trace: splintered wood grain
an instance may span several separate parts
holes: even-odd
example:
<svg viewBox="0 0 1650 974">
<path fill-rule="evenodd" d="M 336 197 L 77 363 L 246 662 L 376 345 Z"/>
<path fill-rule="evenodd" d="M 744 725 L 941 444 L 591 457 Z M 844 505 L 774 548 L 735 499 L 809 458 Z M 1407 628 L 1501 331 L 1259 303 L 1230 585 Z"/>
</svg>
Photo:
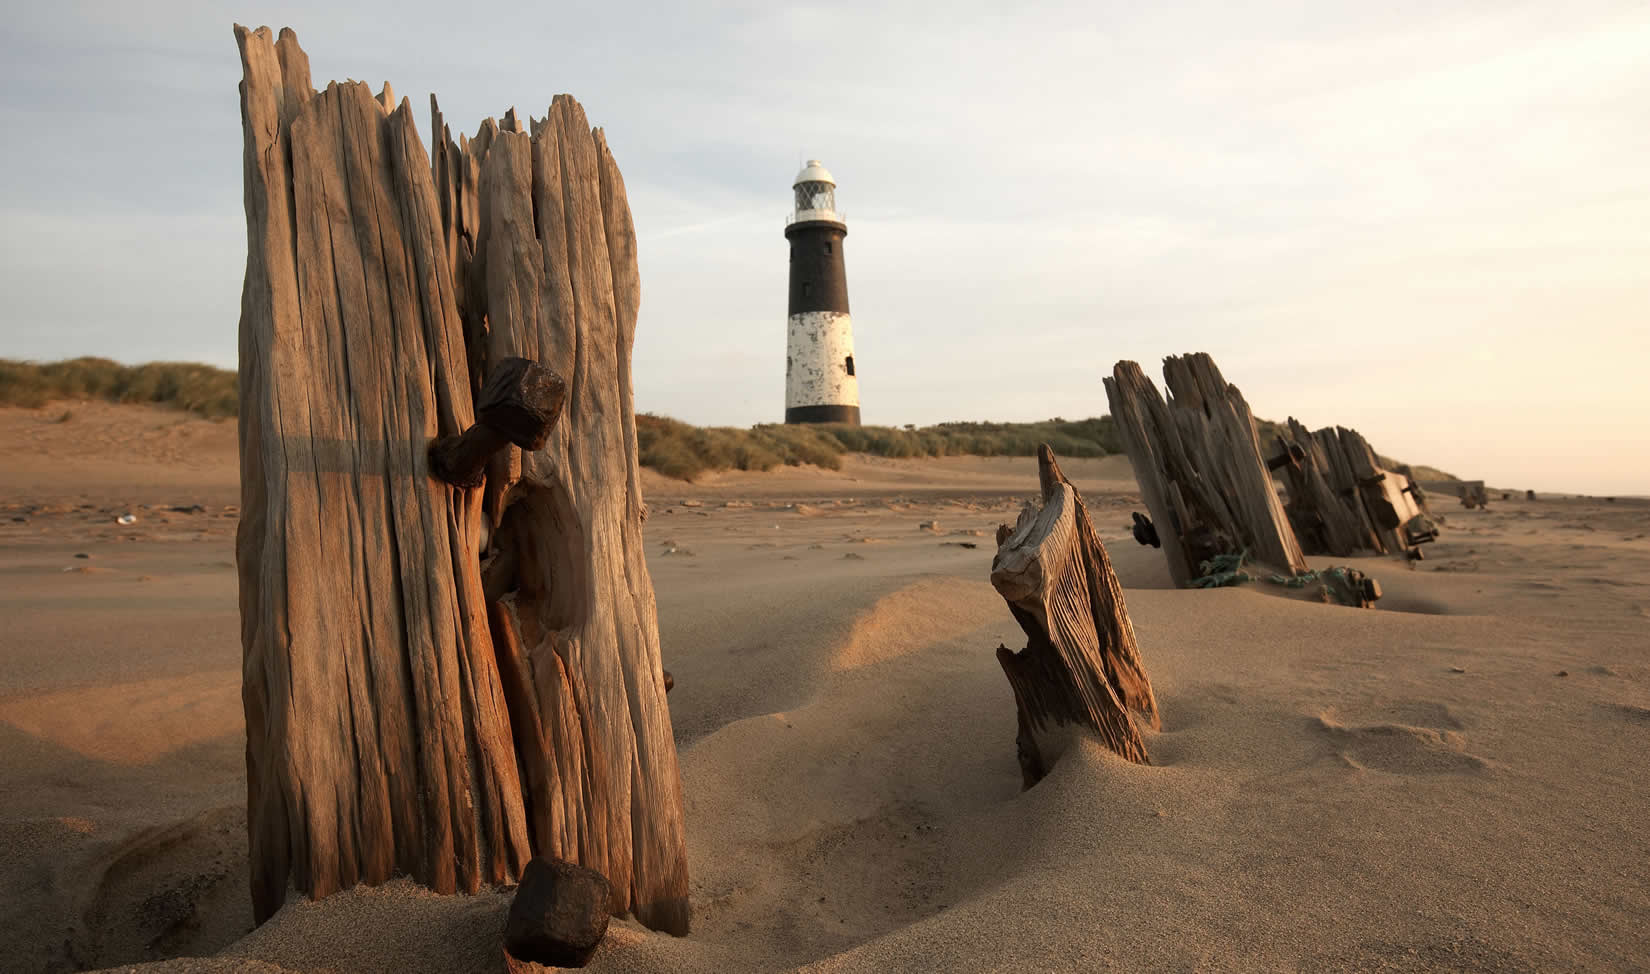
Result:
<svg viewBox="0 0 1650 974">
<path fill-rule="evenodd" d="M 527 771 L 546 781 L 529 818 L 535 849 L 553 849 L 607 875 L 614 885 L 615 910 L 631 912 L 650 927 L 684 934 L 688 927 L 687 874 L 679 773 L 664 690 L 653 588 L 645 565 L 641 531 L 645 511 L 640 490 L 630 365 L 640 294 L 634 231 L 622 179 L 600 132 L 593 132 L 576 100 L 559 95 L 545 118 L 482 128 L 458 156 L 479 159 L 477 237 L 462 316 L 486 321 L 484 364 L 515 355 L 536 360 L 564 377 L 569 393 L 562 420 L 540 452 L 509 450 L 488 469 L 487 505 L 499 524 L 495 545 L 511 569 L 493 618 L 532 692 L 528 722 L 549 752 L 542 768 Z"/>
<path fill-rule="evenodd" d="M 244 526 L 239 543 L 247 678 L 249 805 L 255 910 L 261 920 L 279 908 L 289 882 L 314 896 L 405 871 L 437 891 L 470 890 L 511 878 L 530 856 L 514 750 L 482 602 L 478 563 L 479 493 L 454 491 L 428 477 L 426 445 L 436 435 L 461 431 L 472 422 L 471 395 L 428 163 L 405 104 L 392 112 L 362 84 L 333 85 L 306 98 L 295 37 L 282 33 L 283 59 L 265 31 L 241 31 L 248 160 L 249 267 L 242 326 L 243 508 L 260 512 Z M 287 66 L 277 93 L 268 66 L 272 60 Z"/>
<path fill-rule="evenodd" d="M 1155 729 L 1160 723 L 1157 705 L 1114 570 L 1078 493 L 1060 471 L 1052 451 L 1045 445 L 1039 451 L 1042 509 L 1027 506 L 1013 530 L 1003 525 L 989 578 L 1028 637 L 1028 645 L 1018 653 L 1001 646 L 996 653 L 1015 696 L 1019 728 L 1018 747 L 1025 787 L 1030 787 L 1046 773 L 1063 745 L 1062 733 L 1074 726 L 1091 729 L 1111 749 L 1136 763 L 1149 763 L 1145 745 L 1131 712 Z"/>
</svg>

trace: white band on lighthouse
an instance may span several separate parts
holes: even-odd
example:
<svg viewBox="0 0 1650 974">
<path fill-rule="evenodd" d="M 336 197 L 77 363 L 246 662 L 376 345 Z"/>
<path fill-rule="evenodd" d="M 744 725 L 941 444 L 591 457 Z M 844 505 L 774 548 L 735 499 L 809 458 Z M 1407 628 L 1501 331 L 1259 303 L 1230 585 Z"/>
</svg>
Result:
<svg viewBox="0 0 1650 974">
<path fill-rule="evenodd" d="M 815 406 L 857 406 L 859 402 L 857 379 L 854 366 L 851 318 L 849 313 L 837 311 L 808 311 L 790 315 L 788 321 L 786 401 L 787 410 Z"/>
</svg>

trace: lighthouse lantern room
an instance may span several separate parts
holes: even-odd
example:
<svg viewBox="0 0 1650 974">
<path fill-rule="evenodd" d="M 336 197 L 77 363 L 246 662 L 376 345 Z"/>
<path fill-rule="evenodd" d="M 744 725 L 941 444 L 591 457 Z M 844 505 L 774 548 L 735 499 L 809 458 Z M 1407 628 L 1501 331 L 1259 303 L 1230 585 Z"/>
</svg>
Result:
<svg viewBox="0 0 1650 974">
<path fill-rule="evenodd" d="M 790 247 L 785 423 L 847 423 L 857 425 L 861 420 L 842 242 L 848 230 L 836 207 L 834 179 L 818 160 L 810 160 L 793 181 L 794 203 L 785 231 Z"/>
</svg>

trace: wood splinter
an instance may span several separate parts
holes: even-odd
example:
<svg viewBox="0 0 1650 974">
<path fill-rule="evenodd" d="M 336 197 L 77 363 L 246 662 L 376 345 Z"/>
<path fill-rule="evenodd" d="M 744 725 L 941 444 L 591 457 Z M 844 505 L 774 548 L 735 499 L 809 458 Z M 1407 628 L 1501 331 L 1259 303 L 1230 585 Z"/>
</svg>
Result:
<svg viewBox="0 0 1650 974">
<path fill-rule="evenodd" d="M 531 452 L 542 448 L 562 409 L 566 392 L 565 382 L 553 371 L 525 358 L 503 358 L 491 371 L 477 405 L 477 423 L 462 434 L 444 436 L 433 441 L 430 448 L 430 470 L 434 476 L 453 486 L 469 488 L 481 486 L 487 461 L 509 443 Z"/>
<path fill-rule="evenodd" d="M 1000 526 L 990 580 L 1028 637 L 1027 648 L 1017 652 L 999 646 L 996 654 L 1014 693 L 1018 718 L 1017 748 L 1024 788 L 1030 788 L 1046 774 L 1076 728 L 1092 729 L 1107 747 L 1136 764 L 1150 763 L 1137 721 L 1156 729 L 1160 724 L 1154 693 L 1142 663 L 1120 585 L 1078 493 L 1061 472 L 1049 446 L 1038 448 L 1042 508 L 1025 507 L 1015 527 Z"/>
</svg>

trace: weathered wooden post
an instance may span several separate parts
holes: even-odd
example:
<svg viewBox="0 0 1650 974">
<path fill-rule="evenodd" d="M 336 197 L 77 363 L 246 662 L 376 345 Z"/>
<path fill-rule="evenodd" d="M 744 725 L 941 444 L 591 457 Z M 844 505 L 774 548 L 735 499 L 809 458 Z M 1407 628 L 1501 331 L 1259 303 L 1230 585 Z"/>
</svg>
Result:
<svg viewBox="0 0 1650 974">
<path fill-rule="evenodd" d="M 1327 554 L 1346 558 L 1358 550 L 1370 548 L 1376 543 L 1372 528 L 1362 514 L 1362 508 L 1348 503 L 1347 498 L 1339 496 L 1331 480 L 1333 469 L 1326 450 L 1339 448 L 1308 432 L 1304 426 L 1292 417 L 1288 419 L 1289 439 L 1304 453 L 1300 464 L 1285 471 L 1290 495 L 1286 508 L 1304 551 L 1310 554 Z"/>
<path fill-rule="evenodd" d="M 1075 726 L 1094 730 L 1109 748 L 1136 763 L 1150 763 L 1135 717 L 1156 729 L 1160 723 L 1156 700 L 1141 658 L 1120 585 L 1078 493 L 1061 472 L 1050 447 L 1039 447 L 1040 510 L 1027 504 L 1014 528 L 1000 525 L 990 579 L 1027 636 L 1029 644 L 1018 653 L 1000 645 L 996 654 L 1015 695 L 1018 722 L 1017 749 L 1024 787 L 1029 788 L 1046 774 Z"/>
<path fill-rule="evenodd" d="M 1253 560 L 1291 574 L 1306 570 L 1305 558 L 1284 511 L 1263 456 L 1250 409 L 1237 388 L 1225 382 L 1210 356 L 1201 353 L 1165 358 L 1164 371 L 1169 397 L 1166 401 L 1135 362 L 1119 362 L 1104 383 L 1112 414 L 1150 514 L 1151 533 L 1163 546 L 1175 585 L 1187 588 L 1198 575 L 1201 563 L 1217 556 L 1247 551 Z"/>
<path fill-rule="evenodd" d="M 514 881 L 533 855 L 558 856 L 598 870 L 612 883 L 612 911 L 677 934 L 689 928 L 681 789 L 660 658 L 653 592 L 645 560 L 629 363 L 639 298 L 634 232 L 618 168 L 574 100 L 560 95 L 533 134 L 499 131 L 494 149 L 468 156 L 439 133 L 435 169 L 418 138 L 409 104 L 350 82 L 312 91 L 307 59 L 291 31 L 235 29 L 245 75 L 241 88 L 248 246 L 240 331 L 242 519 L 237 540 L 247 726 L 248 804 L 254 913 L 260 923 L 281 907 L 290 884 L 311 897 L 404 874 L 442 893 Z"/>
</svg>

